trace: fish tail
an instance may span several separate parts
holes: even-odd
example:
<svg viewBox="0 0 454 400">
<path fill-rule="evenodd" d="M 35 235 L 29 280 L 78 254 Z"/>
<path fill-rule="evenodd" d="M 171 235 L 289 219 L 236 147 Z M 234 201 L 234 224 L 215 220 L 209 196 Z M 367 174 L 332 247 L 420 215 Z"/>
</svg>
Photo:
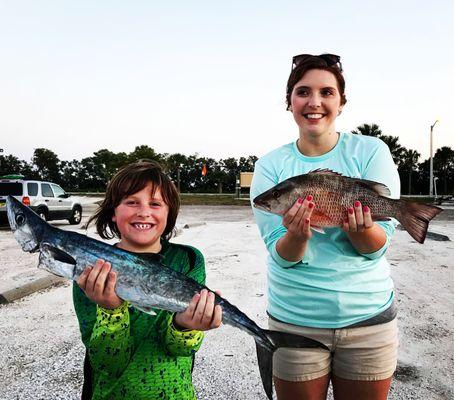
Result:
<svg viewBox="0 0 454 400">
<path fill-rule="evenodd" d="M 263 386 L 269 400 L 273 399 L 272 374 L 272 369 L 273 355 L 276 350 L 281 347 L 300 348 L 322 348 L 329 351 L 329 348 L 323 344 L 315 340 L 299 335 L 284 332 L 268 330 L 264 330 L 263 332 L 267 340 L 256 339 L 256 345 L 259 368 Z"/>
<path fill-rule="evenodd" d="M 441 208 L 431 205 L 409 201 L 401 200 L 398 220 L 406 231 L 419 243 L 424 243 L 426 236 L 429 222 L 443 210 Z"/>
</svg>

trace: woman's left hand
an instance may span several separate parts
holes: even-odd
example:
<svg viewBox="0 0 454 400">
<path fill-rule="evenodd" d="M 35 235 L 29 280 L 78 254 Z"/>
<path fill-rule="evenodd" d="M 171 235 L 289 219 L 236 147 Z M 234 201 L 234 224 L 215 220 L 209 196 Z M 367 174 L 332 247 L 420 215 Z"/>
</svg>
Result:
<svg viewBox="0 0 454 400">
<path fill-rule="evenodd" d="M 363 232 L 373 227 L 374 225 L 371 214 L 369 206 L 363 206 L 360 201 L 356 201 L 353 206 L 348 208 L 348 217 L 344 219 L 342 229 L 346 232 Z"/>
<path fill-rule="evenodd" d="M 217 328 L 221 325 L 222 319 L 222 307 L 219 305 L 215 305 L 215 295 L 213 292 L 203 289 L 201 292 L 194 295 L 187 309 L 183 312 L 176 313 L 174 316 L 174 324 L 177 329 L 187 329 L 205 331 Z M 216 295 L 221 296 L 220 292 L 216 291 Z"/>
</svg>

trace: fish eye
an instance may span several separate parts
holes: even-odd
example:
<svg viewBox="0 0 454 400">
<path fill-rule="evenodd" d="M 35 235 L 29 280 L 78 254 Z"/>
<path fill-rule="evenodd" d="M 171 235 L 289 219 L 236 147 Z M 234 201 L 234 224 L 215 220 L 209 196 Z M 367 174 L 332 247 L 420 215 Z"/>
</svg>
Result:
<svg viewBox="0 0 454 400">
<path fill-rule="evenodd" d="M 273 198 L 278 199 L 281 195 L 281 194 L 278 190 L 274 190 L 272 193 Z"/>
<path fill-rule="evenodd" d="M 16 214 L 15 221 L 18 225 L 19 226 L 23 225 L 25 222 L 25 218 L 23 214 L 18 214 L 17 216 Z"/>
</svg>

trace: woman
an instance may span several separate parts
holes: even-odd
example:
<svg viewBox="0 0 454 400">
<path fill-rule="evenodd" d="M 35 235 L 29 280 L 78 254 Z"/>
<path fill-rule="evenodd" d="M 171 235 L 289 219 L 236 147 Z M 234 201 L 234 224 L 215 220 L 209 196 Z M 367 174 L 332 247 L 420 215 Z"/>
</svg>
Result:
<svg viewBox="0 0 454 400">
<path fill-rule="evenodd" d="M 395 229 L 394 221 L 372 222 L 370 206 L 357 201 L 347 210 L 343 227 L 326 229 L 324 233 L 312 232 L 310 222 L 312 213 L 317 209 L 312 194 L 296 202 L 283 217 L 254 209 L 255 218 L 268 251 L 269 308 L 269 329 L 298 333 L 319 340 L 330 348 L 331 352 L 319 349 L 281 349 L 275 354 L 273 372 L 278 400 L 313 399 L 325 399 L 331 380 L 335 399 L 386 399 L 397 360 L 397 330 L 393 288 L 389 265 L 384 256 Z M 340 57 L 329 54 L 317 56 L 305 54 L 293 58 L 292 69 L 287 85 L 287 109 L 292 112 L 299 131 L 298 139 L 267 154 L 257 161 L 251 191 L 252 199 L 285 179 L 317 169 L 328 169 L 347 176 L 381 182 L 390 188 L 392 198 L 398 198 L 400 186 L 399 177 L 388 147 L 377 138 L 336 132 L 335 122 L 346 103 L 345 88 Z"/>
</svg>

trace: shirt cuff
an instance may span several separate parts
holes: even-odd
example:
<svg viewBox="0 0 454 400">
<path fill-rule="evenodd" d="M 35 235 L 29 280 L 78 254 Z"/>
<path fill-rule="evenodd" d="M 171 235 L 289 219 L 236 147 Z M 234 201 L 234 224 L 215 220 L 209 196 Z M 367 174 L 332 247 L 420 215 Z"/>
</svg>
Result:
<svg viewBox="0 0 454 400">
<path fill-rule="evenodd" d="M 98 305 L 98 310 L 103 313 L 106 314 L 110 315 L 121 314 L 125 313 L 128 309 L 129 305 L 129 302 L 126 301 L 122 301 L 124 302 L 119 306 L 113 309 L 110 309 L 104 308 Z"/>
<path fill-rule="evenodd" d="M 295 261 L 289 261 L 281 257 L 277 251 L 276 247 L 277 243 L 277 241 L 272 244 L 270 251 L 270 254 L 273 260 L 280 266 L 284 268 L 289 268 L 301 262 L 301 260 Z"/>
</svg>

